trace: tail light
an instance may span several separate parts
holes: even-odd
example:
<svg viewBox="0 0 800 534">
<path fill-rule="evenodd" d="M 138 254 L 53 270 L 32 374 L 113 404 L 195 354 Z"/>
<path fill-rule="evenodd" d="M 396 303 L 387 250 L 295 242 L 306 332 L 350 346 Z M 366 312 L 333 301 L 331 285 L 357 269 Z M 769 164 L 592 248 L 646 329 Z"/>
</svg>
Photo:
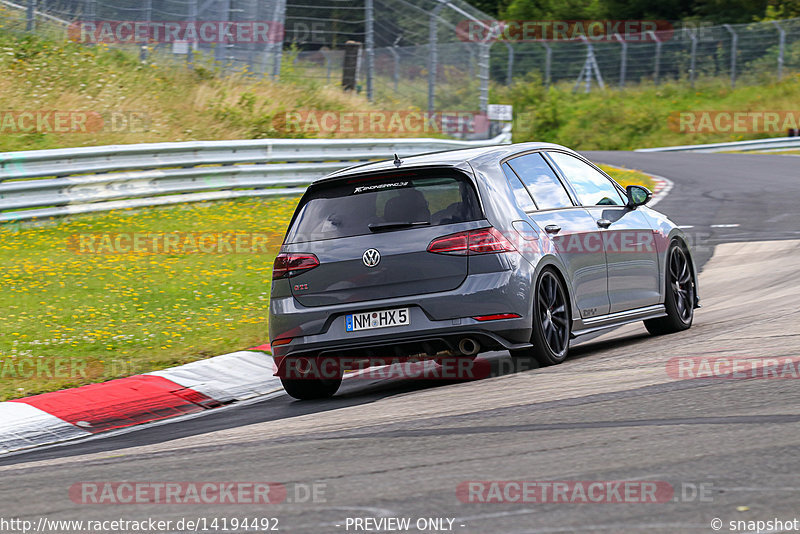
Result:
<svg viewBox="0 0 800 534">
<path fill-rule="evenodd" d="M 480 322 L 507 319 L 520 318 L 522 317 L 519 314 L 511 313 L 503 313 L 501 314 L 497 314 L 481 316 L 475 316 L 472 318 Z"/>
<path fill-rule="evenodd" d="M 273 269 L 273 280 L 277 279 L 288 278 L 309 270 L 320 265 L 318 258 L 312 254 L 281 253 L 275 259 Z"/>
<path fill-rule="evenodd" d="M 494 227 L 480 229 L 447 235 L 433 240 L 428 246 L 427 251 L 432 253 L 456 255 L 476 255 L 516 251 L 515 247 Z"/>
</svg>

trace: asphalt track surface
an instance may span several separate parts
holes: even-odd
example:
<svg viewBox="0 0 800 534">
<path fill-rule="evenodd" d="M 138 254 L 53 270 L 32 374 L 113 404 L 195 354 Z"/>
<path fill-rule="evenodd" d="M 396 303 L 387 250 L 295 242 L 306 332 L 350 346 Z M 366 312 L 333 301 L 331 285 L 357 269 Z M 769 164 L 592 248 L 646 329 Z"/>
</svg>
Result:
<svg viewBox="0 0 800 534">
<path fill-rule="evenodd" d="M 557 367 L 510 372 L 509 359 L 502 352 L 489 355 L 499 376 L 479 381 L 456 383 L 373 380 L 349 380 L 333 400 L 301 403 L 282 395 L 193 418 L 75 444 L 0 458 L 0 518 L 103 519 L 278 517 L 281 532 L 376 532 L 345 527 L 349 517 L 453 518 L 452 532 L 712 532 L 711 519 L 722 519 L 722 532 L 731 532 L 728 522 L 800 518 L 800 383 L 791 379 L 677 379 L 667 368 L 671 357 L 796 357 L 800 348 L 800 240 L 800 159 L 791 156 L 605 152 L 586 154 L 595 161 L 641 169 L 673 180 L 674 190 L 656 207 L 690 229 L 702 268 L 700 286 L 703 305 L 690 331 L 658 338 L 650 337 L 639 323 L 575 346 L 568 361 Z M 288 502 L 267 506 L 237 505 L 79 505 L 69 500 L 68 489 L 80 481 L 274 481 L 289 485 L 319 483 L 325 493 L 313 503 Z M 466 503 L 455 492 L 463 481 L 550 481 L 660 481 L 676 488 L 676 497 L 665 503 Z"/>
</svg>

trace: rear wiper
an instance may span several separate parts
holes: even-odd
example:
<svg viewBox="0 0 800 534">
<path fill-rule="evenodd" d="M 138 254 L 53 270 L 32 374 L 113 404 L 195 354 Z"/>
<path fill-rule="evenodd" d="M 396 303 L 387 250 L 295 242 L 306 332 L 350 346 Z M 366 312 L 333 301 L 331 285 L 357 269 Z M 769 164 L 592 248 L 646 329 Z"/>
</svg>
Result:
<svg viewBox="0 0 800 534">
<path fill-rule="evenodd" d="M 372 224 L 367 225 L 372 232 L 377 232 L 381 231 L 401 228 L 405 228 L 430 225 L 430 222 L 421 221 L 416 222 L 392 222 Z"/>
</svg>

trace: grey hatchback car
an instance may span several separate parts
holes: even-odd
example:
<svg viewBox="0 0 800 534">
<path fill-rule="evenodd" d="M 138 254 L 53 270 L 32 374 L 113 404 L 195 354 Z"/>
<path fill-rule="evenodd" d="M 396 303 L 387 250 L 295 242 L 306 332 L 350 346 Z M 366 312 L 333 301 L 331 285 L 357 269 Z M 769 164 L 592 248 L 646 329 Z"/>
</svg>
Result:
<svg viewBox="0 0 800 534">
<path fill-rule="evenodd" d="M 300 201 L 274 264 L 269 327 L 276 367 L 286 392 L 298 399 L 326 398 L 335 394 L 341 383 L 344 359 L 350 362 L 378 357 L 471 358 L 483 350 L 509 350 L 514 357 L 533 357 L 542 365 L 558 364 L 566 358 L 572 338 L 641 320 L 651 334 L 665 334 L 690 328 L 698 301 L 696 270 L 685 234 L 665 216 L 645 206 L 653 196 L 644 186 L 622 187 L 580 154 L 555 144 L 527 143 L 428 154 L 350 167 L 313 182 Z"/>
</svg>

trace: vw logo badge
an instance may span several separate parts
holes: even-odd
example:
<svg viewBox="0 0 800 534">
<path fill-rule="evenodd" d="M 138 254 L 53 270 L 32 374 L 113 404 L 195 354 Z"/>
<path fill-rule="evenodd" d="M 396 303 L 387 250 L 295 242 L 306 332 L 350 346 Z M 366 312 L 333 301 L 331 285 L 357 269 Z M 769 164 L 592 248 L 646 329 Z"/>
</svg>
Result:
<svg viewBox="0 0 800 534">
<path fill-rule="evenodd" d="M 364 265 L 371 268 L 376 266 L 381 262 L 381 257 L 379 251 L 375 249 L 370 249 L 365 251 L 362 258 Z"/>
</svg>

